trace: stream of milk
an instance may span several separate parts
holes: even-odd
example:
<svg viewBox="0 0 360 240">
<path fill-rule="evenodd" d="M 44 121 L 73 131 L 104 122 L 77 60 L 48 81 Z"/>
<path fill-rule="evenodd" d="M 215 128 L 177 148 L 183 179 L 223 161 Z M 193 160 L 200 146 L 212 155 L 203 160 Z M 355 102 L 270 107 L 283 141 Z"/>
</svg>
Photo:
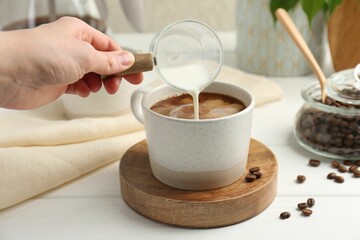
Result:
<svg viewBox="0 0 360 240">
<path fill-rule="evenodd" d="M 185 91 L 191 95 L 193 99 L 194 111 L 194 118 L 199 120 L 199 96 L 200 92 L 208 86 L 211 82 L 210 76 L 204 66 L 199 64 L 190 64 L 184 66 L 178 67 L 174 67 L 163 69 L 161 71 L 164 78 L 167 83 L 176 88 Z"/>
</svg>

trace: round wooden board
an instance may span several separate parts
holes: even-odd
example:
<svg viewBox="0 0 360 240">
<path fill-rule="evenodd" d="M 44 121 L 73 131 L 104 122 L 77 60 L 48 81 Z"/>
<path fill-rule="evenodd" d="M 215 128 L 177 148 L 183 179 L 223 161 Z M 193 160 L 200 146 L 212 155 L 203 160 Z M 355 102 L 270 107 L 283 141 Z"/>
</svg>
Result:
<svg viewBox="0 0 360 240">
<path fill-rule="evenodd" d="M 197 228 L 210 228 L 226 226 L 241 222 L 253 217 L 261 212 L 268 207 L 275 197 L 277 188 L 277 174 L 278 168 L 275 156 L 264 144 L 252 139 L 251 141 L 246 173 L 250 167 L 259 166 L 264 176 L 252 182 L 245 182 L 244 176 L 234 183 L 228 186 L 218 189 L 202 191 L 192 191 L 177 189 L 164 184 L 157 180 L 153 175 L 151 171 L 147 150 L 147 145 L 145 140 L 141 141 L 130 148 L 124 155 L 120 163 L 120 181 L 122 197 L 129 206 L 137 212 L 151 219 L 161 222 L 182 227 Z"/>
</svg>

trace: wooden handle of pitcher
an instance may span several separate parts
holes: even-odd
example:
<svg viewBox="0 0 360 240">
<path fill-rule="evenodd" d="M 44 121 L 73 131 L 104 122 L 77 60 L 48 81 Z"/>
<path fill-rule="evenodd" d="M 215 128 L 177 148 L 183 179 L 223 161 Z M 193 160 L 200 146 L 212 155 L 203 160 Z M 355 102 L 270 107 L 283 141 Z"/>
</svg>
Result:
<svg viewBox="0 0 360 240">
<path fill-rule="evenodd" d="M 104 76 L 103 77 L 105 78 L 115 76 L 121 76 L 138 73 L 142 72 L 151 71 L 153 68 L 154 64 L 154 60 L 152 55 L 150 54 L 152 53 L 142 53 L 140 54 L 134 54 L 135 60 L 134 64 L 128 69 L 122 72 L 110 75 Z"/>
</svg>

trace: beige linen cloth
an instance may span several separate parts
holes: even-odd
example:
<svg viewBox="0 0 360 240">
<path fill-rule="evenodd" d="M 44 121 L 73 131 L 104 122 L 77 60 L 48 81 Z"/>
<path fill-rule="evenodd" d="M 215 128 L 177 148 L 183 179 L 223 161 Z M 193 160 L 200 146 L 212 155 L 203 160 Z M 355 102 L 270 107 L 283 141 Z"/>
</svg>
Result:
<svg viewBox="0 0 360 240">
<path fill-rule="evenodd" d="M 145 138 L 143 126 L 129 113 L 113 117 L 67 119 L 61 100 L 35 110 L 25 111 L 8 111 L 0 113 L 0 209 L 6 208 L 54 188 L 81 176 L 109 163 L 120 159 L 127 149 L 136 143 Z M 223 67 L 219 77 L 219 81 L 231 82 L 245 87 L 254 94 L 257 106 L 280 99 L 283 93 L 277 84 L 263 77 L 247 74 L 229 67 Z"/>
</svg>

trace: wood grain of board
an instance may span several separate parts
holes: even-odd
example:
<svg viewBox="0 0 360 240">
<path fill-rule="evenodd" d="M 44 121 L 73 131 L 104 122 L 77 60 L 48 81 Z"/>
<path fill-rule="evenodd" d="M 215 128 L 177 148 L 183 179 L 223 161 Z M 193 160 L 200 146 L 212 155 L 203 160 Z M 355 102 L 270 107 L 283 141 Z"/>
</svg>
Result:
<svg viewBox="0 0 360 240">
<path fill-rule="evenodd" d="M 256 216 L 270 205 L 276 195 L 277 187 L 277 176 L 278 168 L 275 156 L 264 144 L 252 139 L 250 145 L 250 149 L 246 172 L 250 167 L 259 166 L 263 175 L 261 178 L 249 183 L 244 181 L 244 176 L 234 183 L 228 186 L 217 189 L 202 191 L 192 191 L 177 189 L 166 185 L 157 180 L 152 174 L 148 157 L 146 140 L 144 140 L 136 144 L 127 151 L 120 162 L 120 181 L 122 197 L 129 206 L 137 212 L 151 219 L 164 223 L 182 227 L 195 228 L 209 228 L 220 227 L 235 224 Z"/>
</svg>

